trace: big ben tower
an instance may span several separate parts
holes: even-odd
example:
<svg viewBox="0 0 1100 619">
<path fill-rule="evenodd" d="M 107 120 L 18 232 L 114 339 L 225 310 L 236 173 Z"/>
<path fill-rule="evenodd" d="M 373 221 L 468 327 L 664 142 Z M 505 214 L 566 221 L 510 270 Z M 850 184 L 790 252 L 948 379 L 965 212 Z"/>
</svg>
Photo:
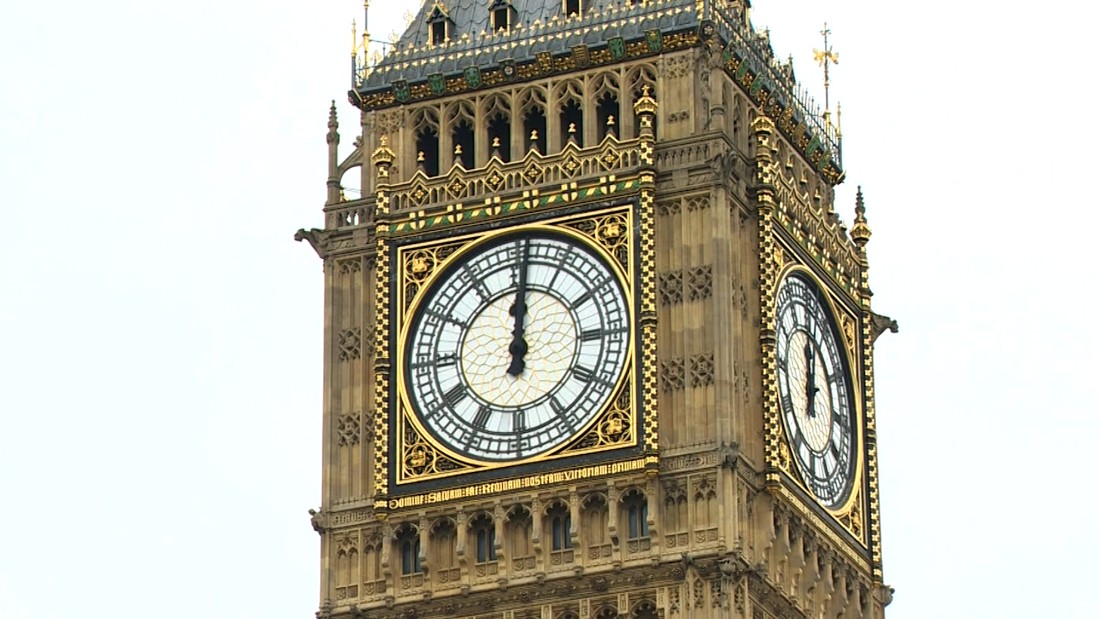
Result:
<svg viewBox="0 0 1100 619">
<path fill-rule="evenodd" d="M 321 540 L 320 619 L 540 619 L 879 618 L 891 596 L 882 579 L 872 349 L 884 321 L 871 310 L 866 247 L 871 235 L 862 194 L 847 228 L 833 205 L 834 186 L 843 180 L 838 130 L 803 96 L 789 64 L 774 59 L 767 35 L 751 27 L 748 0 L 485 0 L 427 0 L 398 41 L 381 60 L 355 56 L 350 100 L 362 113 L 354 150 L 341 161 L 335 108 L 330 112 L 328 189 L 323 228 L 298 232 L 323 258 L 325 280 L 322 505 L 312 518 Z M 354 176 L 361 197 L 341 187 Z"/>
</svg>

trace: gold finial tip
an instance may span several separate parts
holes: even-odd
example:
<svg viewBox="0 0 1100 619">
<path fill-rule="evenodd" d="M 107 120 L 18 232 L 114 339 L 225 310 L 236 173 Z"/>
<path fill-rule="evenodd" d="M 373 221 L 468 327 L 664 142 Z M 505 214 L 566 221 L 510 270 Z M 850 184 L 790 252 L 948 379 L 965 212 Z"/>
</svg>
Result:
<svg viewBox="0 0 1100 619">
<path fill-rule="evenodd" d="M 379 166 L 390 166 L 396 157 L 396 153 L 392 149 L 388 147 L 386 134 L 379 137 L 379 146 L 375 150 L 372 157 L 375 164 Z"/>
<path fill-rule="evenodd" d="M 458 155 L 462 153 L 462 149 L 461 144 L 457 144 L 455 145 L 454 154 Z"/>
<path fill-rule="evenodd" d="M 614 126 L 615 124 L 615 120 L 614 115 L 609 115 L 607 119 L 606 125 L 609 126 Z"/>
<path fill-rule="evenodd" d="M 865 216 L 866 211 L 861 186 L 857 186 L 855 213 L 856 217 L 850 232 L 851 237 L 858 247 L 862 249 L 867 243 L 871 236 L 871 231 Z"/>
<path fill-rule="evenodd" d="M 425 160 L 425 155 L 424 151 L 420 150 L 422 151 L 418 151 L 417 157 L 417 161 L 420 162 L 424 162 Z"/>
<path fill-rule="evenodd" d="M 634 112 L 639 115 L 644 114 L 655 114 L 657 109 L 657 103 L 651 95 L 651 87 L 647 84 L 642 87 L 642 94 L 634 103 Z"/>
<path fill-rule="evenodd" d="M 492 141 L 492 145 L 494 148 L 498 148 L 502 145 L 501 144 L 499 136 L 495 136 Z"/>
</svg>

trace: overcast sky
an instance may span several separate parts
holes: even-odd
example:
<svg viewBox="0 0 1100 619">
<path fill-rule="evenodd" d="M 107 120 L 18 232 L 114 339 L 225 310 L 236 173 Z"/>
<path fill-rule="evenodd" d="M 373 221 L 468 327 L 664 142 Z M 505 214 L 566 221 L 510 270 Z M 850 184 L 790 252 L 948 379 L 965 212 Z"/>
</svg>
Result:
<svg viewBox="0 0 1100 619">
<path fill-rule="evenodd" d="M 0 21 L 0 213 L 6 232 L 0 244 L 0 618 L 309 618 L 318 607 L 318 542 L 305 510 L 320 503 L 322 262 L 292 234 L 300 227 L 320 227 L 326 175 L 325 136 L 329 99 L 337 99 L 347 153 L 358 121 L 347 102 L 350 21 L 362 11 L 359 2 L 40 0 L 6 3 Z M 879 339 L 876 360 L 886 581 L 898 587 L 890 618 L 1100 617 L 1094 562 L 1100 554 L 1094 502 L 1100 422 L 1094 256 L 1098 228 L 1093 68 L 1085 65 L 1096 39 L 1086 3 L 756 0 L 753 22 L 770 28 L 778 55 L 793 55 L 799 80 L 821 89 L 812 53 L 827 18 L 841 63 L 832 71 L 832 99 L 842 103 L 846 177 L 837 198 L 848 221 L 857 183 L 866 194 L 875 309 L 899 319 L 902 332 Z M 415 4 L 395 1 L 372 8 L 372 31 L 382 39 Z"/>
</svg>

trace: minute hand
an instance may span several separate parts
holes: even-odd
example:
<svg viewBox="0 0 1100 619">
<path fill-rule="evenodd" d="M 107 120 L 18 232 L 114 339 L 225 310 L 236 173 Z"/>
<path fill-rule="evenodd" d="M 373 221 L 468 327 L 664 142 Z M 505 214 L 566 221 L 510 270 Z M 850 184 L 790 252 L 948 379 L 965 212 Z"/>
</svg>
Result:
<svg viewBox="0 0 1100 619">
<path fill-rule="evenodd" d="M 814 417 L 816 412 L 815 410 L 814 401 L 817 391 L 815 366 L 816 356 L 814 348 L 812 344 L 807 342 L 805 349 L 806 361 L 808 370 L 807 373 L 807 417 Z"/>
<path fill-rule="evenodd" d="M 528 349 L 528 345 L 524 338 L 524 326 L 527 308 L 525 302 L 528 264 L 530 248 L 530 241 L 525 239 L 522 257 L 519 266 L 519 275 L 517 284 L 516 299 L 510 311 L 514 317 L 513 339 L 508 349 L 512 356 L 511 363 L 506 372 L 513 376 L 519 376 L 525 369 L 524 357 Z"/>
</svg>

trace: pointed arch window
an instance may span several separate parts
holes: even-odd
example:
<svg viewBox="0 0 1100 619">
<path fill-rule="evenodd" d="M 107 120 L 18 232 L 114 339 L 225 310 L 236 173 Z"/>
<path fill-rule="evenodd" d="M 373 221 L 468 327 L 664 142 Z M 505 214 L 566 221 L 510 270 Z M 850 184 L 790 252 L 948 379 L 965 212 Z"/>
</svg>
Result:
<svg viewBox="0 0 1100 619">
<path fill-rule="evenodd" d="M 441 3 L 437 2 L 430 13 L 427 19 L 429 34 L 428 39 L 431 45 L 441 45 L 450 40 L 451 36 L 451 22 L 445 8 Z"/>
<path fill-rule="evenodd" d="M 563 0 L 563 12 L 566 17 L 578 16 L 582 14 L 582 0 Z"/>
</svg>

